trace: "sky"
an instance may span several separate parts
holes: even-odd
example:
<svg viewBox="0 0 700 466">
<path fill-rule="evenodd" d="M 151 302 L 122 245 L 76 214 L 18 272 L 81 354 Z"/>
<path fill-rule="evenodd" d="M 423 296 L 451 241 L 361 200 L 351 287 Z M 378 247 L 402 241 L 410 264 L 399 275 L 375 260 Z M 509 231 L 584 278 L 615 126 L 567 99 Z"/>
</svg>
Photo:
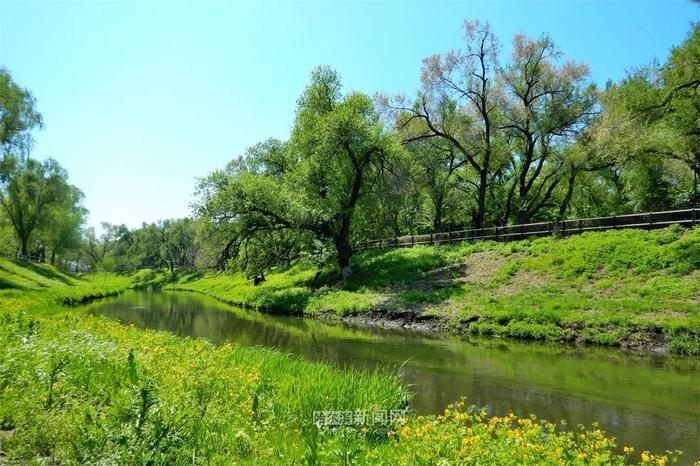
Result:
<svg viewBox="0 0 700 466">
<path fill-rule="evenodd" d="M 663 62 L 671 47 L 682 42 L 692 22 L 700 19 L 700 5 L 682 1 L 460 1 L 217 1 L 0 1 L 0 66 L 9 70 L 15 81 L 33 93 L 44 119 L 44 128 L 35 132 L 32 156 L 41 159 L 52 157 L 68 170 L 70 182 L 83 190 L 90 214 L 88 224 L 96 227 L 103 221 L 137 227 L 144 221 L 190 216 L 196 179 L 218 169 L 253 144 L 271 137 L 287 139 L 293 121 L 296 100 L 307 84 L 311 70 L 322 63 L 340 72 L 346 91 L 411 95 L 418 89 L 421 59 L 460 46 L 462 21 L 477 18 L 491 22 L 507 56 L 512 36 L 520 31 L 533 38 L 547 32 L 565 53 L 565 58 L 589 63 L 593 80 L 601 85 L 624 78 L 626 70 L 658 60 Z"/>
</svg>

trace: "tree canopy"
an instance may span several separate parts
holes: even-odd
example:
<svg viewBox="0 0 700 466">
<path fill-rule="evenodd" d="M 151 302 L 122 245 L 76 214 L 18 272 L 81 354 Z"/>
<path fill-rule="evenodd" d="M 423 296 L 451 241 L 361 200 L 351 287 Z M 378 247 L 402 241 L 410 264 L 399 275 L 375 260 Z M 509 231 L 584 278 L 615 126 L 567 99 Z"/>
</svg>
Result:
<svg viewBox="0 0 700 466">
<path fill-rule="evenodd" d="M 591 81 L 588 65 L 567 59 L 563 50 L 546 34 L 533 38 L 520 33 L 505 42 L 486 21 L 465 21 L 461 46 L 425 57 L 420 70 L 420 87 L 407 96 L 345 92 L 338 72 L 327 66 L 316 67 L 298 100 L 290 136 L 284 140 L 271 138 L 253 145 L 222 168 L 198 180 L 192 218 L 163 220 L 133 228 L 103 223 L 100 232 L 83 228 L 86 216 L 81 190 L 68 183 L 67 174 L 55 160 L 38 161 L 31 156 L 31 131 L 43 125 L 31 93 L 14 82 L 8 72 L 0 69 L 0 141 L 3 157 L 0 167 L 0 237 L 13 237 L 17 252 L 52 258 L 71 256 L 71 264 L 127 270 L 142 267 L 190 268 L 201 267 L 235 268 L 259 283 L 267 271 L 301 258 L 315 262 L 320 270 L 331 265 L 345 277 L 352 273 L 353 246 L 375 238 L 591 216 L 601 216 L 699 206 L 700 162 L 700 24 L 692 25 L 684 42 L 673 48 L 665 61 L 635 68 L 622 80 L 599 89 Z"/>
</svg>

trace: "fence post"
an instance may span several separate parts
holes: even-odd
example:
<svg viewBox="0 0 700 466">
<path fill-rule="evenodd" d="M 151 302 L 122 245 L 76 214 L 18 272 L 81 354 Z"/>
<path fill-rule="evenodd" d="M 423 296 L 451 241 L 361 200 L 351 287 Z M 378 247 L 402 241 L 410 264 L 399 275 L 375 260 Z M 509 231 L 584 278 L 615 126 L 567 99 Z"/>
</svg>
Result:
<svg viewBox="0 0 700 466">
<path fill-rule="evenodd" d="M 578 233 L 581 234 L 582 232 L 582 221 L 580 218 L 578 221 Z"/>
<path fill-rule="evenodd" d="M 394 241 L 394 246 L 397 247 L 398 247 L 398 238 L 399 237 L 395 236 Z"/>
<path fill-rule="evenodd" d="M 695 226 L 697 218 L 696 215 L 697 208 L 693 208 L 692 211 L 692 215 L 691 226 Z"/>
<path fill-rule="evenodd" d="M 651 230 L 653 227 L 653 214 L 651 211 L 649 214 L 649 229 Z"/>
<path fill-rule="evenodd" d="M 429 241 L 431 244 L 432 246 L 433 240 L 433 234 L 431 231 L 430 236 L 430 241 Z"/>
<path fill-rule="evenodd" d="M 414 245 L 414 235 L 411 235 L 411 247 L 415 246 Z"/>
<path fill-rule="evenodd" d="M 449 224 L 448 227 L 448 244 L 451 244 L 451 224 Z"/>
</svg>

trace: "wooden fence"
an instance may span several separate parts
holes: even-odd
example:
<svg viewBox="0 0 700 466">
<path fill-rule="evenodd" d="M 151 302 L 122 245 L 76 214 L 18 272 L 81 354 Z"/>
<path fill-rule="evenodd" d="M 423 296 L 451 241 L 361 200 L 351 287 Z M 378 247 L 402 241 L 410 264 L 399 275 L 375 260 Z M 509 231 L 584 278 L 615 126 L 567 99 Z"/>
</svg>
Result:
<svg viewBox="0 0 700 466">
<path fill-rule="evenodd" d="M 0 256 L 10 259 L 18 259 L 23 260 L 29 262 L 48 263 L 50 261 L 45 257 L 28 255 L 5 253 L 1 253 Z"/>
<path fill-rule="evenodd" d="M 368 249 L 402 247 L 411 247 L 415 245 L 428 244 L 437 245 L 468 241 L 472 242 L 485 240 L 508 241 L 542 236 L 557 235 L 563 236 L 592 231 L 599 231 L 630 228 L 650 229 L 661 228 L 674 224 L 690 227 L 700 224 L 700 208 L 633 214 L 614 216 L 511 225 L 487 227 L 482 228 L 415 235 L 369 240 L 355 246 L 353 250 L 357 252 Z"/>
</svg>

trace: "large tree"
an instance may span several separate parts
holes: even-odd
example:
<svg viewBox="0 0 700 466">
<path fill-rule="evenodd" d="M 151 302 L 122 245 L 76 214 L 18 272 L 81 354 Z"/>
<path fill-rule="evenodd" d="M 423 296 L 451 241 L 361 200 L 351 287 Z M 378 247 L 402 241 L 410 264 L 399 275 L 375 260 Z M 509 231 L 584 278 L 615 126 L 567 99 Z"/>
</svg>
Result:
<svg viewBox="0 0 700 466">
<path fill-rule="evenodd" d="M 698 190 L 698 181 L 700 177 L 700 23 L 694 23 L 685 41 L 679 46 L 673 48 L 667 62 L 660 66 L 654 66 L 638 69 L 621 84 L 621 91 L 628 94 L 626 101 L 629 107 L 634 111 L 636 124 L 643 126 L 639 130 L 654 131 L 662 134 L 662 144 L 657 144 L 654 150 L 664 157 L 677 160 L 686 165 L 693 173 L 692 203 L 696 205 L 700 202 L 700 194 Z"/>
<path fill-rule="evenodd" d="M 562 53 L 547 36 L 534 40 L 519 34 L 514 37 L 512 57 L 501 75 L 505 90 L 503 103 L 505 122 L 502 127 L 510 137 L 512 158 L 510 166 L 511 185 L 507 197 L 503 218 L 506 222 L 513 214 L 517 223 L 527 223 L 545 207 L 554 207 L 553 194 L 558 185 L 565 177 L 566 164 L 562 145 L 571 142 L 580 131 L 584 130 L 594 113 L 597 92 L 594 85 L 588 82 L 589 71 L 586 65 L 573 62 L 558 63 Z"/>
<path fill-rule="evenodd" d="M 68 186 L 64 196 L 60 196 L 60 202 L 56 202 L 45 214 L 39 226 L 41 238 L 50 251 L 50 263 L 54 264 L 57 256 L 61 256 L 71 251 L 76 251 L 81 247 L 82 233 L 82 228 L 88 212 L 82 204 L 84 196 L 80 190 L 73 186 Z"/>
<path fill-rule="evenodd" d="M 0 147 L 4 155 L 12 151 L 26 151 L 30 141 L 30 129 L 41 126 L 42 122 L 41 115 L 35 110 L 35 99 L 29 91 L 16 84 L 7 70 L 0 68 Z"/>
<path fill-rule="evenodd" d="M 13 226 L 19 242 L 22 255 L 28 255 L 28 247 L 31 236 L 40 225 L 45 222 L 53 209 L 58 208 L 65 204 L 75 188 L 68 184 L 66 171 L 53 159 L 49 159 L 43 162 L 27 157 L 17 157 L 10 155 L 5 155 L 0 163 L 0 206 Z"/>
<path fill-rule="evenodd" d="M 352 253 L 351 237 L 354 213 L 358 203 L 365 193 L 367 183 L 382 166 L 383 161 L 400 148 L 391 135 L 384 130 L 370 98 L 360 93 L 342 94 L 340 78 L 336 72 L 326 67 L 320 67 L 312 72 L 311 82 L 298 101 L 297 113 L 290 142 L 282 149 L 270 144 L 261 151 L 251 150 L 244 158 L 229 166 L 227 171 L 214 173 L 200 184 L 200 202 L 198 212 L 205 218 L 228 225 L 233 235 L 224 248 L 224 256 L 239 252 L 241 246 L 256 236 L 274 231 L 303 232 L 323 244 L 330 242 L 333 246 L 339 267 L 345 277 L 351 273 L 350 260 Z"/>
<path fill-rule="evenodd" d="M 476 21 L 467 21 L 464 25 L 465 45 L 463 49 L 451 51 L 443 55 L 437 54 L 424 59 L 421 77 L 422 87 L 413 105 L 406 105 L 406 98 L 383 99 L 395 112 L 398 127 L 403 137 L 403 142 L 408 145 L 432 141 L 430 145 L 420 151 L 423 155 L 430 154 L 431 161 L 426 166 L 426 175 L 434 181 L 430 183 L 435 204 L 435 227 L 438 232 L 441 225 L 442 202 L 461 173 L 470 169 L 476 175 L 475 179 L 468 175 L 462 175 L 461 180 L 474 186 L 476 208 L 473 214 L 473 224 L 476 229 L 482 227 L 486 214 L 487 191 L 495 173 L 500 170 L 502 163 L 498 158 L 497 127 L 499 109 L 495 103 L 498 92 L 496 76 L 499 69 L 497 58 L 499 51 L 498 42 L 489 24 Z"/>
</svg>

